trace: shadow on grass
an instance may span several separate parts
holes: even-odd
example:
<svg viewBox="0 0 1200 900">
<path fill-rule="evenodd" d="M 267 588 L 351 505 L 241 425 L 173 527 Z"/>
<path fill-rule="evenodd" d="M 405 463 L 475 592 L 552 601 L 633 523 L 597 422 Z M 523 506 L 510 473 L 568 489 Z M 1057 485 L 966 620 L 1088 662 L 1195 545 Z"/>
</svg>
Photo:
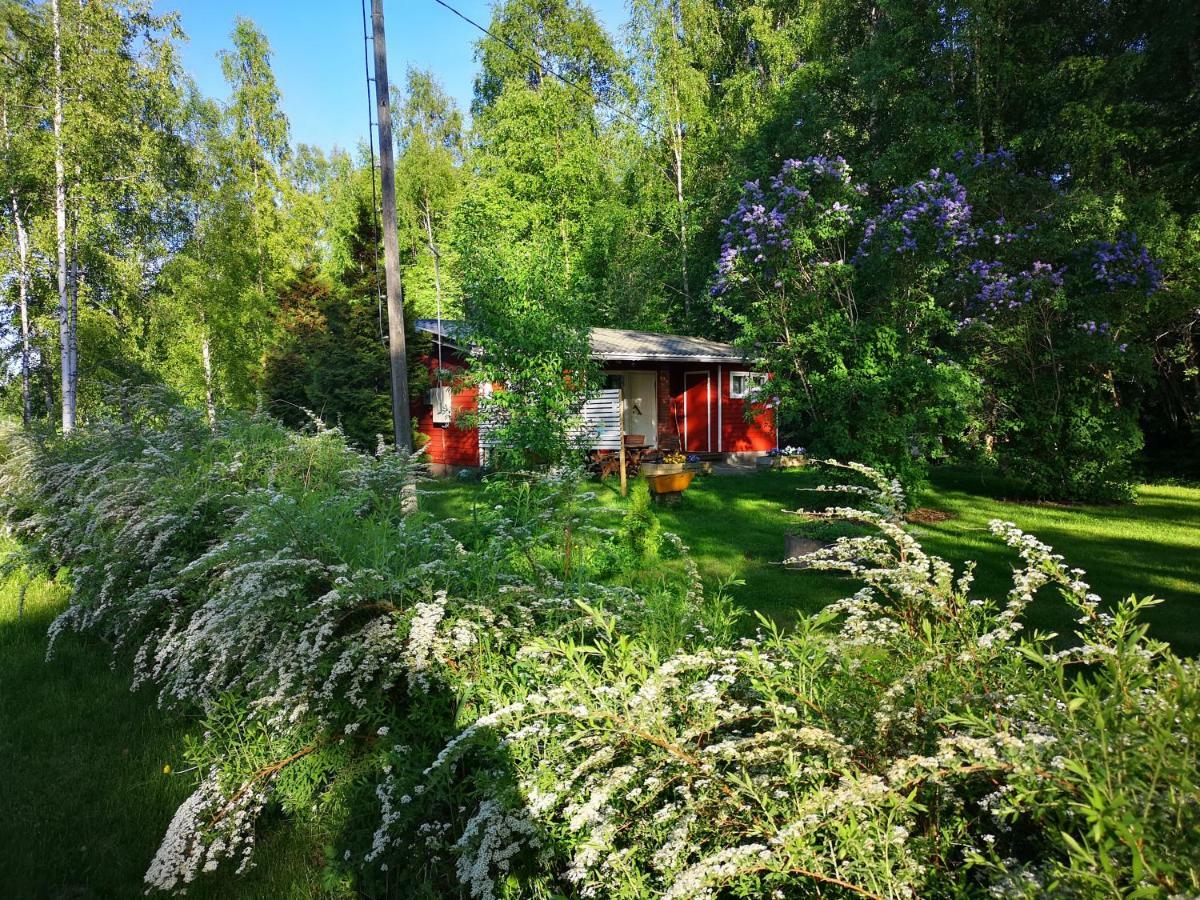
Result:
<svg viewBox="0 0 1200 900">
<path fill-rule="evenodd" d="M 65 588 L 39 579 L 28 589 L 24 619 L 17 621 L 17 581 L 0 582 L 0 768 L 0 897 L 80 900 L 141 897 L 143 875 L 178 805 L 193 791 L 197 774 L 183 771 L 183 738 L 198 729 L 196 721 L 158 710 L 151 691 L 130 692 L 127 666 L 109 667 L 110 649 L 97 640 L 65 635 L 53 660 L 45 662 L 47 628 L 65 604 Z M 286 829 L 262 840 L 256 869 L 243 878 L 220 874 L 196 884 L 189 898 L 309 898 L 320 896 L 321 843 L 312 836 Z"/>
<path fill-rule="evenodd" d="M 913 498 L 917 505 L 952 513 L 948 521 L 911 525 L 912 532 L 930 552 L 943 557 L 959 568 L 975 560 L 977 591 L 1002 601 L 1011 586 L 1011 572 L 1021 560 L 987 529 L 990 519 L 1010 520 L 1061 552 L 1069 565 L 1084 568 L 1095 591 L 1110 603 L 1133 594 L 1157 596 L 1167 601 L 1145 614 L 1152 633 L 1186 655 L 1200 652 L 1200 488 L 1153 485 L 1142 486 L 1136 502 L 1120 505 L 1078 505 L 1038 503 L 1007 499 L 1011 487 L 1004 479 L 970 470 L 950 468 L 933 472 L 933 485 Z M 697 478 L 676 506 L 656 507 L 663 528 L 677 533 L 690 548 L 703 576 L 712 583 L 736 576 L 746 583 L 731 588 L 732 597 L 747 610 L 759 611 L 784 625 L 854 592 L 858 586 L 853 580 L 828 573 L 791 571 L 783 568 L 784 534 L 798 523 L 785 510 L 820 509 L 837 502 L 836 496 L 812 491 L 814 486 L 837 478 L 816 468 Z M 1054 631 L 1069 638 L 1077 615 L 1056 595 L 1048 592 L 1036 600 L 1027 617 L 1027 627 Z M 468 515 L 473 489 L 468 484 L 434 488 L 430 508 L 435 514 Z M 600 502 L 620 509 L 622 502 L 614 479 L 596 486 Z"/>
</svg>

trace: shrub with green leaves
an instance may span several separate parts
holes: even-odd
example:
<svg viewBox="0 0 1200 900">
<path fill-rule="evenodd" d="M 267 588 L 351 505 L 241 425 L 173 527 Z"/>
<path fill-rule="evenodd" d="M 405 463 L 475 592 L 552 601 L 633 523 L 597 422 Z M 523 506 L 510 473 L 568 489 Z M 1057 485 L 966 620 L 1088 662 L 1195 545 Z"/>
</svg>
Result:
<svg viewBox="0 0 1200 900">
<path fill-rule="evenodd" d="M 630 487 L 630 502 L 622 524 L 622 529 L 636 562 L 644 562 L 653 560 L 658 556 L 661 527 L 653 508 L 653 500 L 648 481 L 644 479 L 635 479 Z"/>
<path fill-rule="evenodd" d="M 52 632 L 73 628 L 106 637 L 138 683 L 154 684 L 163 703 L 204 713 L 206 731 L 189 746 L 199 785 L 175 816 L 146 875 L 151 888 L 180 891 L 215 867 L 253 865 L 256 838 L 279 815 L 314 817 L 328 832 L 328 884 L 364 895 L 407 897 L 726 897 L 1189 896 L 1200 892 L 1200 677 L 1195 664 L 1147 637 L 1137 615 L 1154 600 L 1127 599 L 1110 610 L 1052 549 L 1004 522 L 991 527 L 1020 559 L 1007 597 L 978 597 L 970 574 L 926 553 L 902 525 L 899 485 L 860 465 L 822 491 L 848 500 L 821 515 L 857 528 L 807 559 L 811 567 L 843 572 L 863 585 L 855 594 L 783 633 L 764 620 L 757 635 L 743 638 L 722 592 L 707 594 L 677 538 L 662 537 L 684 560 L 678 581 L 613 569 L 628 536 L 605 526 L 574 474 L 493 478 L 471 522 L 445 525 L 406 510 L 402 489 L 419 474 L 403 455 L 355 453 L 335 431 L 298 436 L 263 418 L 225 418 L 210 432 L 202 415 L 145 397 L 126 420 L 104 422 L 48 444 L 8 431 L 1 436 L 3 517 L 34 559 L 70 568 L 74 597 Z M 1075 635 L 1024 634 L 1022 614 L 1041 591 L 1054 591 L 1078 613 Z"/>
</svg>

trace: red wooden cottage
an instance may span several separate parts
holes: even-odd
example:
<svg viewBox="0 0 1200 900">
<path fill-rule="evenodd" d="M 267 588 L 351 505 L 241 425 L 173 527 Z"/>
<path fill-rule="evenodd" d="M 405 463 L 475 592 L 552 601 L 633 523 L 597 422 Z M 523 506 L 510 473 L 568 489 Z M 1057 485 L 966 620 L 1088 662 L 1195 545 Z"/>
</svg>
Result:
<svg viewBox="0 0 1200 900">
<path fill-rule="evenodd" d="M 768 376 L 752 369 L 735 346 L 706 339 L 638 331 L 597 328 L 590 335 L 593 358 L 606 374 L 606 390 L 583 410 L 584 419 L 597 423 L 590 447 L 613 448 L 616 431 L 605 428 L 605 404 L 611 400 L 613 422 L 616 415 L 617 393 L 612 388 L 620 388 L 624 434 L 641 436 L 647 446 L 663 451 L 680 450 L 710 458 L 757 457 L 778 446 L 775 422 L 768 398 L 761 392 Z M 460 417 L 477 409 L 480 391 L 489 392 L 491 385 L 459 390 L 437 387 L 413 409 L 420 432 L 428 438 L 426 455 L 435 473 L 482 465 L 486 452 L 476 428 L 461 426 Z M 426 361 L 431 370 L 462 371 L 471 348 L 467 330 L 462 322 L 421 318 L 414 326 L 432 337 L 434 346 Z"/>
</svg>

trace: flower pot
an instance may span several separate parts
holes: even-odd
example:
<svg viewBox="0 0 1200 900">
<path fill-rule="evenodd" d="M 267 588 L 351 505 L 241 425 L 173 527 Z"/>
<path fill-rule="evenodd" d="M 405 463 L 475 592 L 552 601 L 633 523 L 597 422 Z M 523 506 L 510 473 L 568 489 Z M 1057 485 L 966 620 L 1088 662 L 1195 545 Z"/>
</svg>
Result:
<svg viewBox="0 0 1200 900">
<path fill-rule="evenodd" d="M 684 471 L 693 472 L 699 474 L 712 474 L 712 463 L 705 461 L 691 462 L 684 464 Z"/>
<path fill-rule="evenodd" d="M 806 466 L 808 462 L 806 457 L 800 456 L 786 456 L 778 458 L 778 467 L 786 469 L 789 468 L 800 468 Z"/>
<path fill-rule="evenodd" d="M 648 478 L 652 478 L 662 475 L 668 475 L 682 473 L 684 470 L 684 463 L 642 463 L 639 469 L 639 473 Z"/>
<path fill-rule="evenodd" d="M 830 546 L 827 542 L 817 540 L 800 535 L 786 533 L 785 538 L 784 564 L 788 569 L 805 569 L 808 565 L 804 558 L 815 552 Z"/>
</svg>

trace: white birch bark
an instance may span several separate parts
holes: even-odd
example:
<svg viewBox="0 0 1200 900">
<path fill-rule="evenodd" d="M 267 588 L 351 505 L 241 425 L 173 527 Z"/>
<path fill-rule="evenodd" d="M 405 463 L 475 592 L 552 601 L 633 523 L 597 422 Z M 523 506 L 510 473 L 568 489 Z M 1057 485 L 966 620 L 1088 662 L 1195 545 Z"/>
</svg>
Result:
<svg viewBox="0 0 1200 900">
<path fill-rule="evenodd" d="M 31 366 L 31 339 L 28 308 L 29 259 L 29 243 L 18 201 L 14 191 L 11 200 L 18 254 L 18 300 L 20 324 L 21 355 L 22 415 L 24 426 L 29 427 L 32 417 L 32 404 L 30 392 Z"/>
<path fill-rule="evenodd" d="M 28 306 L 29 264 L 29 241 L 15 187 L 10 192 L 10 199 L 17 253 L 18 267 L 17 275 L 18 287 L 18 303 L 20 327 L 21 353 L 22 417 L 25 427 L 30 426 L 32 411 L 30 391 L 31 347 Z M 0 108 L 0 112 L 6 147 L 10 145 L 10 133 L 6 106 Z"/>
<path fill-rule="evenodd" d="M 201 317 L 202 338 L 201 343 L 201 351 L 205 391 L 205 401 L 207 418 L 210 429 L 215 429 L 216 423 L 216 411 L 214 395 L 213 372 L 211 354 L 210 336 L 205 317 L 202 312 Z"/>
<path fill-rule="evenodd" d="M 55 221 L 56 225 L 58 308 L 61 368 L 62 428 L 64 434 L 70 433 L 75 427 L 76 415 L 75 339 L 71 300 L 68 290 L 65 153 L 63 133 L 63 82 L 61 20 L 59 0 L 51 0 L 54 76 L 52 121 L 54 140 L 55 193 Z"/>
<path fill-rule="evenodd" d="M 685 315 L 690 315 L 691 303 L 688 264 L 688 240 L 686 207 L 684 191 L 684 179 L 683 160 L 684 142 L 682 116 L 677 87 L 672 88 L 675 114 L 671 125 L 674 162 L 676 197 L 677 203 L 681 262 L 682 289 L 684 297 Z"/>
<path fill-rule="evenodd" d="M 424 204 L 423 217 L 426 230 L 429 249 L 433 258 L 435 281 L 436 313 L 440 328 L 443 314 L 442 303 L 442 293 L 440 277 L 440 254 L 434 238 L 431 219 L 432 214 L 427 193 L 424 197 Z M 441 383 L 441 372 L 443 367 L 442 348 L 442 342 L 438 340 L 438 382 Z"/>
</svg>

